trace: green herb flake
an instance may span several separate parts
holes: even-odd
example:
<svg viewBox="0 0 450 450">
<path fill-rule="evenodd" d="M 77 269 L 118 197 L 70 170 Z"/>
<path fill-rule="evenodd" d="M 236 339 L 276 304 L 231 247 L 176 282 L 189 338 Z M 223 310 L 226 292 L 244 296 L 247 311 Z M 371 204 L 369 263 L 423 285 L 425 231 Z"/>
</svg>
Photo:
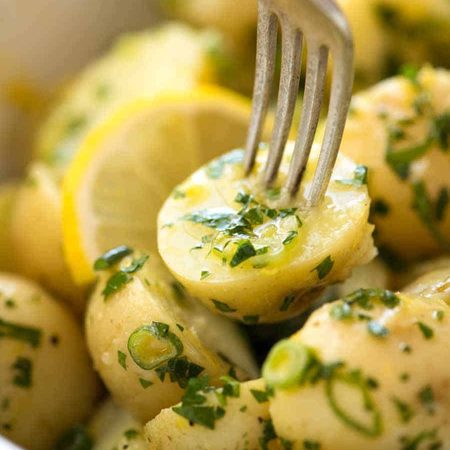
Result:
<svg viewBox="0 0 450 450">
<path fill-rule="evenodd" d="M 277 438 L 277 434 L 276 433 L 271 419 L 264 419 L 262 422 L 263 429 L 263 433 L 261 437 L 259 439 L 259 443 L 261 450 L 268 450 L 269 448 L 269 442 Z"/>
<path fill-rule="evenodd" d="M 202 272 L 201 270 L 200 280 L 203 280 L 209 277 L 212 274 L 208 271 L 204 270 Z"/>
<path fill-rule="evenodd" d="M 220 377 L 220 381 L 224 384 L 222 390 L 222 394 L 224 397 L 228 397 L 239 398 L 240 396 L 240 385 L 239 381 L 232 376 L 228 375 Z"/>
<path fill-rule="evenodd" d="M 17 306 L 15 300 L 11 298 L 6 298 L 4 302 L 5 307 L 9 309 L 13 309 Z"/>
<path fill-rule="evenodd" d="M 449 148 L 450 126 L 450 112 L 444 112 L 444 113 L 434 118 L 433 123 L 432 130 L 432 134 L 442 151 L 447 151 Z"/>
<path fill-rule="evenodd" d="M 400 68 L 400 72 L 401 76 L 402 76 L 410 81 L 414 84 L 416 85 L 418 84 L 418 80 L 419 68 L 416 66 L 409 64 L 405 64 Z"/>
<path fill-rule="evenodd" d="M 0 338 L 6 338 L 13 339 L 27 343 L 33 348 L 39 347 L 41 340 L 42 334 L 41 330 L 33 327 L 28 327 L 18 324 L 11 322 L 6 321 L 0 318 Z"/>
<path fill-rule="evenodd" d="M 285 246 L 290 244 L 298 235 L 298 231 L 294 230 L 290 230 L 286 238 L 282 241 L 282 244 L 285 245 Z"/>
<path fill-rule="evenodd" d="M 295 294 L 289 294 L 284 298 L 282 303 L 279 309 L 279 311 L 283 311 L 281 312 L 287 311 L 295 300 L 296 298 Z"/>
<path fill-rule="evenodd" d="M 336 320 L 343 320 L 347 319 L 352 318 L 353 314 L 351 306 L 347 303 L 342 301 L 340 301 L 334 304 L 333 304 L 330 310 L 330 317 Z"/>
<path fill-rule="evenodd" d="M 320 450 L 321 448 L 321 444 L 317 441 L 308 439 L 303 441 L 303 449 L 306 450 Z"/>
<path fill-rule="evenodd" d="M 126 364 L 127 355 L 121 351 L 119 349 L 117 353 L 118 361 L 118 362 L 123 369 L 126 370 L 127 370 L 127 362 Z"/>
<path fill-rule="evenodd" d="M 213 179 L 218 179 L 222 177 L 226 165 L 231 164 L 235 164 L 243 162 L 244 154 L 242 150 L 235 150 L 226 154 L 215 160 L 206 167 L 205 171 L 208 178 Z"/>
<path fill-rule="evenodd" d="M 86 427 L 82 425 L 75 425 L 69 429 L 59 438 L 54 447 L 53 450 L 89 450 L 93 449 L 94 443 L 93 439 L 90 434 Z"/>
<path fill-rule="evenodd" d="M 14 363 L 11 368 L 15 373 L 13 380 L 13 384 L 19 387 L 23 388 L 27 388 L 31 387 L 32 383 L 32 375 L 33 367 L 32 362 L 30 359 L 22 357 L 18 357 Z"/>
<path fill-rule="evenodd" d="M 434 394 L 432 389 L 430 385 L 426 385 L 420 390 L 418 394 L 418 398 L 422 405 L 427 411 L 429 414 L 433 414 L 435 410 L 435 405 Z"/>
<path fill-rule="evenodd" d="M 389 334 L 389 330 L 383 325 L 376 321 L 372 320 L 367 324 L 367 328 L 369 332 L 369 333 L 376 337 L 385 337 Z"/>
<path fill-rule="evenodd" d="M 248 408 L 247 405 L 244 405 L 240 407 L 239 411 L 244 413 L 245 412 L 246 412 Z"/>
<path fill-rule="evenodd" d="M 404 373 L 401 373 L 399 378 L 402 383 L 408 382 L 410 379 L 410 374 L 406 372 L 402 372 Z"/>
<path fill-rule="evenodd" d="M 434 214 L 436 221 L 440 222 L 444 219 L 450 199 L 448 188 L 444 187 L 440 189 L 435 205 L 435 209 Z"/>
<path fill-rule="evenodd" d="M 405 343 L 400 343 L 399 346 L 399 350 L 403 353 L 411 354 L 412 350 L 411 346 Z"/>
<path fill-rule="evenodd" d="M 310 272 L 315 271 L 316 271 L 318 275 L 319 280 L 321 280 L 327 276 L 333 268 L 334 262 L 329 254 L 319 265 L 318 265 Z"/>
<path fill-rule="evenodd" d="M 444 315 L 445 315 L 444 311 L 440 310 L 433 310 L 432 313 L 432 318 L 437 321 L 442 321 L 444 319 Z"/>
<path fill-rule="evenodd" d="M 243 319 L 244 323 L 248 324 L 249 325 L 256 324 L 259 322 L 260 316 L 258 315 L 244 315 L 242 319 Z"/>
<path fill-rule="evenodd" d="M 126 246 L 122 245 L 107 251 L 95 261 L 94 266 L 94 270 L 98 271 L 110 269 L 111 268 L 118 263 L 124 258 L 132 253 L 133 251 L 132 249 Z"/>
<path fill-rule="evenodd" d="M 271 396 L 273 396 L 273 390 L 269 389 L 270 390 L 261 390 L 251 389 L 250 391 L 253 396 L 258 403 L 264 403 L 268 401 Z"/>
<path fill-rule="evenodd" d="M 204 368 L 188 360 L 184 355 L 180 357 L 176 357 L 169 360 L 163 365 L 156 368 L 155 371 L 161 382 L 164 382 L 167 374 L 169 377 L 171 382 L 176 382 L 182 389 L 186 388 L 189 380 L 198 376 L 204 371 Z"/>
<path fill-rule="evenodd" d="M 177 323 L 176 324 L 177 328 L 182 332 L 183 332 L 185 328 L 181 325 Z"/>
<path fill-rule="evenodd" d="M 120 269 L 120 271 L 129 274 L 133 274 L 139 271 L 143 268 L 149 257 L 148 255 L 144 255 L 134 260 L 129 264 L 129 265 Z"/>
<path fill-rule="evenodd" d="M 216 309 L 224 313 L 232 313 L 237 311 L 237 309 L 232 308 L 227 304 L 224 302 L 217 300 L 213 299 L 210 301 L 212 301 Z"/>
<path fill-rule="evenodd" d="M 275 200 L 279 199 L 281 192 L 281 188 L 279 187 L 274 187 L 266 190 L 266 195 L 269 200 Z"/>
<path fill-rule="evenodd" d="M 124 432 L 124 436 L 127 440 L 131 440 L 136 439 L 139 435 L 140 434 L 138 430 L 134 429 L 129 429 Z"/>
<path fill-rule="evenodd" d="M 368 170 L 367 166 L 362 165 L 358 165 L 354 170 L 354 174 L 352 179 L 337 179 L 336 182 L 343 185 L 348 185 L 358 187 L 365 185 L 367 185 Z"/>
<path fill-rule="evenodd" d="M 238 244 L 237 249 L 232 258 L 229 264 L 233 268 L 239 265 L 243 262 L 257 254 L 255 249 L 253 245 L 250 240 L 241 240 Z"/>
<path fill-rule="evenodd" d="M 390 210 L 389 206 L 387 202 L 381 199 L 377 199 L 373 200 L 371 210 L 373 214 L 384 217 L 388 215 Z"/>
<path fill-rule="evenodd" d="M 402 423 L 407 423 L 412 419 L 414 415 L 414 411 L 412 409 L 410 405 L 409 405 L 405 402 L 394 396 L 392 399 L 392 401 L 399 415 L 400 419 Z"/>
<path fill-rule="evenodd" d="M 122 289 L 125 285 L 129 283 L 133 280 L 132 276 L 125 272 L 119 271 L 110 276 L 107 281 L 105 287 L 102 292 L 105 301 L 111 296 Z"/>
<path fill-rule="evenodd" d="M 153 382 L 142 378 L 139 378 L 139 382 L 143 389 L 146 389 L 154 384 Z"/>
<path fill-rule="evenodd" d="M 434 333 L 433 329 L 428 326 L 424 323 L 418 320 L 417 325 L 422 333 L 423 337 L 428 340 L 433 338 L 434 334 Z"/>
<path fill-rule="evenodd" d="M 431 441 L 426 448 L 429 450 L 438 450 L 442 448 L 442 442 L 437 440 L 437 432 L 435 428 L 431 430 L 425 430 L 418 433 L 412 437 L 403 436 L 399 439 L 402 446 L 400 450 L 418 450 L 421 448 L 425 448 L 420 445 L 428 441 Z"/>
</svg>

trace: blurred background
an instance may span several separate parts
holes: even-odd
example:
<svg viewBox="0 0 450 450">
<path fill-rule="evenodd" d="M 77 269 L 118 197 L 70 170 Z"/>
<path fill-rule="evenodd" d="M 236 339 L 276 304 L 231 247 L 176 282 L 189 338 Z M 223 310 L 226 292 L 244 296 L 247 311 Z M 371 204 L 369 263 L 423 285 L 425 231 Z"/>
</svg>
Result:
<svg viewBox="0 0 450 450">
<path fill-rule="evenodd" d="M 117 36 L 124 32 L 146 29 L 168 19 L 182 21 L 192 27 L 213 29 L 216 34 L 210 41 L 208 50 L 218 72 L 219 83 L 247 94 L 251 94 L 256 24 L 256 0 L 121 0 L 0 0 L 0 176 L 20 174 L 29 157 L 32 147 L 32 131 L 44 116 L 51 99 L 64 87 L 79 70 L 109 48 Z M 356 49 L 356 70 L 355 89 L 359 89 L 396 72 L 401 64 L 430 62 L 442 66 L 450 66 L 450 3 L 446 0 L 337 0 L 350 19 L 354 34 Z"/>
</svg>

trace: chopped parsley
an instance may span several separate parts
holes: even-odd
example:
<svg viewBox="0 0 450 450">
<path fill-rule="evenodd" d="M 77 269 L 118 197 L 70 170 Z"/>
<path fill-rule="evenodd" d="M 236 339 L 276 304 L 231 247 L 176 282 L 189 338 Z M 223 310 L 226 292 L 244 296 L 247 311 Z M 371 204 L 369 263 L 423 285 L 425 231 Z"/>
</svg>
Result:
<svg viewBox="0 0 450 450">
<path fill-rule="evenodd" d="M 216 309 L 224 313 L 230 313 L 235 312 L 238 310 L 231 307 L 226 303 L 218 300 L 213 299 L 210 301 L 212 301 Z"/>
<path fill-rule="evenodd" d="M 222 418 L 225 414 L 225 410 L 220 406 L 207 405 L 207 398 L 205 394 L 211 391 L 211 387 L 209 385 L 209 380 L 208 376 L 201 376 L 203 377 L 192 378 L 188 381 L 185 393 L 182 398 L 181 405 L 173 407 L 172 410 L 177 414 L 189 420 L 191 425 L 198 424 L 209 429 L 214 429 L 216 420 Z"/>
<path fill-rule="evenodd" d="M 306 450 L 320 450 L 321 448 L 321 444 L 317 441 L 307 439 L 303 441 L 303 449 Z"/>
<path fill-rule="evenodd" d="M 294 301 L 296 297 L 294 294 L 289 294 L 284 298 L 282 303 L 279 309 L 279 311 L 287 311 L 291 305 Z"/>
<path fill-rule="evenodd" d="M 444 219 L 450 199 L 448 190 L 445 186 L 439 191 L 437 199 L 435 203 L 435 208 L 434 214 L 436 221 L 440 222 Z"/>
<path fill-rule="evenodd" d="M 365 185 L 367 185 L 368 170 L 367 166 L 362 165 L 358 165 L 354 170 L 354 174 L 352 179 L 337 179 L 336 182 L 340 184 L 353 186 L 358 187 Z"/>
<path fill-rule="evenodd" d="M 8 298 L 6 300 L 5 298 L 4 304 L 6 308 L 11 309 L 15 308 L 17 306 L 15 301 L 13 300 L 15 299 Z"/>
<path fill-rule="evenodd" d="M 11 322 L 6 321 L 0 318 L 0 338 L 6 338 L 13 339 L 28 343 L 31 347 L 36 348 L 40 346 L 42 334 L 41 330 L 33 327 L 28 327 Z"/>
<path fill-rule="evenodd" d="M 418 320 L 417 325 L 422 333 L 423 337 L 428 340 L 433 338 L 434 334 L 434 333 L 433 329 L 428 326 L 424 323 Z"/>
<path fill-rule="evenodd" d="M 218 179 L 222 177 L 225 167 L 229 164 L 234 164 L 243 162 L 244 154 L 242 150 L 235 150 L 228 153 L 216 159 L 207 166 L 205 170 L 207 176 L 211 179 Z"/>
<path fill-rule="evenodd" d="M 261 449 L 264 450 L 268 450 L 269 448 L 269 442 L 277 438 L 277 435 L 274 428 L 273 423 L 271 419 L 265 419 L 262 421 L 263 431 L 262 435 L 259 439 L 259 444 Z"/>
<path fill-rule="evenodd" d="M 437 116 L 433 118 L 432 134 L 435 140 L 438 144 L 441 150 L 446 151 L 449 149 L 450 125 L 450 112 L 445 112 L 442 114 Z"/>
<path fill-rule="evenodd" d="M 257 252 L 250 240 L 246 239 L 238 241 L 237 245 L 237 249 L 232 258 L 230 262 L 230 267 L 235 267 L 250 258 L 251 258 L 257 254 Z"/>
<path fill-rule="evenodd" d="M 433 319 L 438 321 L 442 321 L 444 317 L 444 311 L 440 310 L 433 310 L 432 313 L 432 317 Z"/>
<path fill-rule="evenodd" d="M 154 384 L 153 382 L 142 378 L 139 378 L 139 382 L 143 389 L 146 389 Z"/>
<path fill-rule="evenodd" d="M 103 270 L 110 269 L 118 263 L 124 258 L 132 253 L 133 251 L 132 249 L 126 246 L 122 245 L 107 251 L 95 261 L 94 266 L 94 270 L 98 271 Z"/>
<path fill-rule="evenodd" d="M 442 448 L 442 442 L 437 439 L 437 431 L 434 429 L 430 430 L 426 430 L 419 432 L 416 436 L 410 437 L 404 436 L 400 438 L 400 442 L 402 446 L 400 450 L 419 450 L 421 444 L 428 441 L 433 441 L 429 443 L 427 448 L 430 450 L 437 450 Z"/>
<path fill-rule="evenodd" d="M 389 330 L 383 325 L 376 321 L 372 320 L 368 322 L 367 327 L 370 334 L 377 337 L 385 337 L 389 334 Z"/>
<path fill-rule="evenodd" d="M 94 442 L 86 427 L 82 425 L 76 425 L 67 430 L 60 438 L 57 442 L 53 449 L 54 450 L 90 450 L 94 447 Z"/>
<path fill-rule="evenodd" d="M 201 270 L 200 280 L 203 280 L 209 277 L 212 274 L 208 271 L 204 270 L 202 272 Z"/>
<path fill-rule="evenodd" d="M 261 390 L 251 389 L 250 391 L 253 396 L 258 403 L 263 403 L 268 401 L 270 397 L 272 397 L 274 394 L 273 388 L 269 387 L 268 386 L 265 390 Z"/>
<path fill-rule="evenodd" d="M 292 231 L 289 231 L 287 236 L 282 242 L 283 245 L 289 245 L 298 235 L 298 231 L 294 230 L 290 230 Z"/>
<path fill-rule="evenodd" d="M 182 389 L 186 388 L 189 380 L 198 376 L 204 371 L 204 368 L 190 361 L 184 356 L 176 357 L 169 360 L 164 364 L 156 368 L 155 371 L 161 382 L 165 382 L 166 375 L 168 375 L 171 382 L 176 382 Z"/>
<path fill-rule="evenodd" d="M 311 271 L 316 271 L 318 276 L 319 280 L 321 280 L 327 276 L 333 268 L 334 262 L 329 254 L 326 258 Z"/>
<path fill-rule="evenodd" d="M 427 385 L 421 389 L 418 394 L 418 397 L 422 405 L 427 411 L 429 414 L 433 414 L 435 410 L 434 395 L 433 391 L 430 385 Z"/>
<path fill-rule="evenodd" d="M 410 405 L 409 405 L 405 402 L 394 396 L 392 399 L 392 401 L 398 412 L 400 419 L 402 423 L 407 423 L 412 419 L 414 415 L 414 411 L 412 409 Z"/>
<path fill-rule="evenodd" d="M 400 343 L 399 348 L 402 353 L 406 353 L 409 354 L 413 351 L 412 350 L 411 346 L 405 343 Z"/>
<path fill-rule="evenodd" d="M 123 352 L 119 350 L 118 350 L 117 354 L 118 360 L 118 362 L 123 369 L 126 370 L 127 370 L 127 362 L 126 364 L 127 355 Z"/>
<path fill-rule="evenodd" d="M 129 429 L 124 432 L 124 436 L 127 440 L 131 440 L 136 439 L 139 435 L 140 434 L 138 430 L 134 429 Z"/>
<path fill-rule="evenodd" d="M 30 359 L 23 357 L 18 357 L 12 366 L 12 370 L 16 372 L 13 379 L 13 384 L 22 388 L 27 388 L 31 387 L 32 383 L 32 373 L 33 367 L 32 362 Z"/>
</svg>

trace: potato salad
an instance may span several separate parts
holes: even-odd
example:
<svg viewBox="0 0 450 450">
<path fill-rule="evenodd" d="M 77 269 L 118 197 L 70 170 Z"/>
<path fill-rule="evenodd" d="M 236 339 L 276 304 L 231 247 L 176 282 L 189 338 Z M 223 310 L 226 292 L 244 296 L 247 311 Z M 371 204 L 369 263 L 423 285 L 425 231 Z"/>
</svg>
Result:
<svg viewBox="0 0 450 450">
<path fill-rule="evenodd" d="M 31 140 L 30 158 L 20 177 L 0 179 L 0 447 L 14 445 L 23 450 L 450 450 L 450 3 L 446 0 L 336 0 L 352 27 L 355 44 L 355 86 L 339 153 L 323 197 L 314 207 L 307 202 L 319 160 L 328 111 L 324 110 L 298 192 L 291 196 L 284 187 L 294 155 L 302 109 L 303 84 L 299 89 L 298 108 L 276 179 L 269 187 L 261 182 L 270 147 L 276 99 L 272 97 L 254 166 L 247 174 L 244 165 L 254 69 L 257 15 L 256 0 L 156 0 L 162 15 L 158 25 L 119 36 L 113 46 L 60 86 L 55 85 Z M 328 100 L 331 76 L 325 76 L 324 96 Z"/>
</svg>

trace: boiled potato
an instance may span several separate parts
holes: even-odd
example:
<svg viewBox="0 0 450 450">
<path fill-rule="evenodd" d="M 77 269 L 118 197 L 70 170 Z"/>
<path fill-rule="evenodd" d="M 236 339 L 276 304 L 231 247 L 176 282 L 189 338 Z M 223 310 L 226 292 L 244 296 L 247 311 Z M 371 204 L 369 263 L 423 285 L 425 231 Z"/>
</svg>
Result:
<svg viewBox="0 0 450 450">
<path fill-rule="evenodd" d="M 404 288 L 404 292 L 414 295 L 418 295 L 427 298 L 438 298 L 450 305 L 450 263 L 447 267 L 442 269 L 433 271 L 423 275 L 413 282 Z"/>
<path fill-rule="evenodd" d="M 420 277 L 424 276 L 431 272 L 438 271 L 442 269 L 446 269 L 450 268 L 450 256 L 444 256 L 446 255 L 434 258 L 423 261 L 419 261 L 417 264 L 410 265 L 403 270 L 397 273 L 394 282 L 395 287 L 401 290 L 403 290 L 417 279 Z"/>
<path fill-rule="evenodd" d="M 192 295 L 200 298 L 211 310 L 248 323 L 275 322 L 294 316 L 307 307 L 314 298 L 318 297 L 326 285 L 346 278 L 355 266 L 366 263 L 374 256 L 371 234 L 373 227 L 367 223 L 370 202 L 364 182 L 365 174 L 363 167 L 358 167 L 344 156 L 339 159 L 325 198 L 319 206 L 310 210 L 303 206 L 305 190 L 310 187 L 317 160 L 317 152 L 312 156 L 299 194 L 293 201 L 285 198 L 276 187 L 266 191 L 259 189 L 258 172 L 268 152 L 262 149 L 258 155 L 257 166 L 249 178 L 243 178 L 242 151 L 236 150 L 217 159 L 200 169 L 174 190 L 160 211 L 158 222 L 158 246 L 160 253 L 170 270 Z M 285 178 L 292 147 L 290 145 L 281 169 L 280 183 Z"/>
<path fill-rule="evenodd" d="M 450 248 L 450 210 L 448 203 L 450 184 L 450 158 L 448 134 L 450 119 L 450 72 L 427 67 L 418 72 L 389 79 L 354 97 L 340 150 L 358 163 L 367 165 L 369 169 L 369 190 L 372 200 L 372 217 L 376 227 L 376 242 L 382 254 L 393 256 L 397 259 L 410 260 L 439 253 Z"/>
<path fill-rule="evenodd" d="M 212 382 L 216 382 L 234 365 L 241 377 L 254 376 L 258 373 L 248 346 L 236 325 L 226 319 L 214 315 L 186 295 L 182 287 L 170 276 L 157 255 L 146 256 L 138 253 L 124 258 L 119 265 L 100 272 L 99 281 L 90 301 L 87 311 L 86 326 L 88 345 L 98 371 L 117 403 L 129 411 L 139 420 L 148 421 L 165 408 L 177 403 L 181 398 L 188 378 L 205 373 L 210 375 Z M 116 254 L 126 255 L 125 247 Z"/>
<path fill-rule="evenodd" d="M 221 52 L 220 43 L 215 33 L 195 31 L 184 25 L 174 23 L 170 23 L 153 30 L 129 34 L 121 37 L 112 49 L 85 69 L 68 87 L 57 101 L 39 131 L 36 142 L 35 156 L 43 159 L 56 169 L 64 169 L 78 148 L 81 141 L 92 128 L 122 106 L 138 98 L 152 97 L 166 90 L 189 90 L 203 82 L 214 82 L 216 75 L 217 65 L 210 54 L 210 47 L 214 46 L 216 52 Z"/>
<path fill-rule="evenodd" d="M 177 448 L 185 450 L 252 450 L 267 448 L 274 450 L 280 448 L 274 436 L 269 436 L 268 430 L 272 428 L 269 412 L 268 392 L 263 381 L 259 379 L 239 384 L 229 384 L 229 395 L 222 396 L 227 387 L 211 391 L 201 389 L 202 385 L 201 380 L 192 380 L 191 386 L 198 385 L 196 389 L 192 391 L 204 397 L 203 403 L 188 409 L 187 405 L 191 391 L 187 391 L 187 399 L 174 408 L 165 409 L 155 418 L 145 426 L 145 433 L 149 446 L 149 450 L 169 450 Z M 202 411 L 202 407 L 210 408 L 211 417 L 206 416 L 206 421 L 196 412 Z M 213 419 L 215 408 L 222 408 L 224 413 L 222 417 Z M 185 416 L 188 410 L 193 412 L 190 422 Z"/>
<path fill-rule="evenodd" d="M 448 31 L 450 26 L 450 3 L 446 0 L 373 0 L 366 2 L 375 14 L 386 38 L 386 60 L 397 66 L 402 63 L 419 63 L 430 62 L 442 66 L 450 67 L 450 35 Z"/>
<path fill-rule="evenodd" d="M 0 186 L 0 270 L 13 270 L 15 266 L 15 257 L 11 241 L 11 219 L 12 211 L 17 191 L 17 183 L 6 183 L 1 185 Z"/>
<path fill-rule="evenodd" d="M 407 294 L 395 294 L 390 291 L 361 289 L 339 301 L 323 306 L 311 316 L 303 328 L 290 339 L 278 342 L 264 364 L 263 375 L 267 383 L 274 388 L 275 394 L 270 400 L 270 412 L 277 434 L 292 442 L 292 449 L 304 449 L 307 441 L 324 450 L 364 450 L 424 448 L 444 448 L 450 441 L 450 426 L 448 418 L 450 408 L 448 355 L 450 350 L 450 308 L 443 300 L 436 298 L 425 299 Z"/>
<path fill-rule="evenodd" d="M 392 284 L 392 276 L 387 266 L 379 257 L 366 264 L 354 268 L 350 277 L 342 283 L 336 286 L 336 290 L 339 298 L 349 294 L 360 288 L 375 288 L 390 289 Z"/>
<path fill-rule="evenodd" d="M 79 325 L 63 306 L 58 303 L 35 284 L 17 276 L 1 273 L 0 281 L 0 430 L 3 435 L 30 450 L 47 450 L 67 428 L 87 418 L 95 403 L 98 391 L 97 379 L 92 368 Z"/>
<path fill-rule="evenodd" d="M 124 449 L 129 450 L 145 450 L 149 447 L 144 438 L 142 425 L 133 418 L 129 413 L 115 405 L 111 399 L 107 399 L 96 412 L 89 424 L 87 428 L 88 433 L 92 440 L 93 444 L 92 450 L 110 450 L 116 448 L 120 450 Z"/>
<path fill-rule="evenodd" d="M 82 290 L 76 286 L 72 280 L 64 260 L 62 245 L 61 205 L 60 192 L 56 181 L 51 170 L 41 163 L 35 163 L 30 167 L 27 178 L 18 191 L 12 212 L 11 225 L 11 235 L 12 247 L 15 257 L 15 264 L 17 271 L 37 281 L 50 290 L 54 292 L 63 300 L 68 302 L 78 314 L 84 310 L 85 302 Z"/>
</svg>

